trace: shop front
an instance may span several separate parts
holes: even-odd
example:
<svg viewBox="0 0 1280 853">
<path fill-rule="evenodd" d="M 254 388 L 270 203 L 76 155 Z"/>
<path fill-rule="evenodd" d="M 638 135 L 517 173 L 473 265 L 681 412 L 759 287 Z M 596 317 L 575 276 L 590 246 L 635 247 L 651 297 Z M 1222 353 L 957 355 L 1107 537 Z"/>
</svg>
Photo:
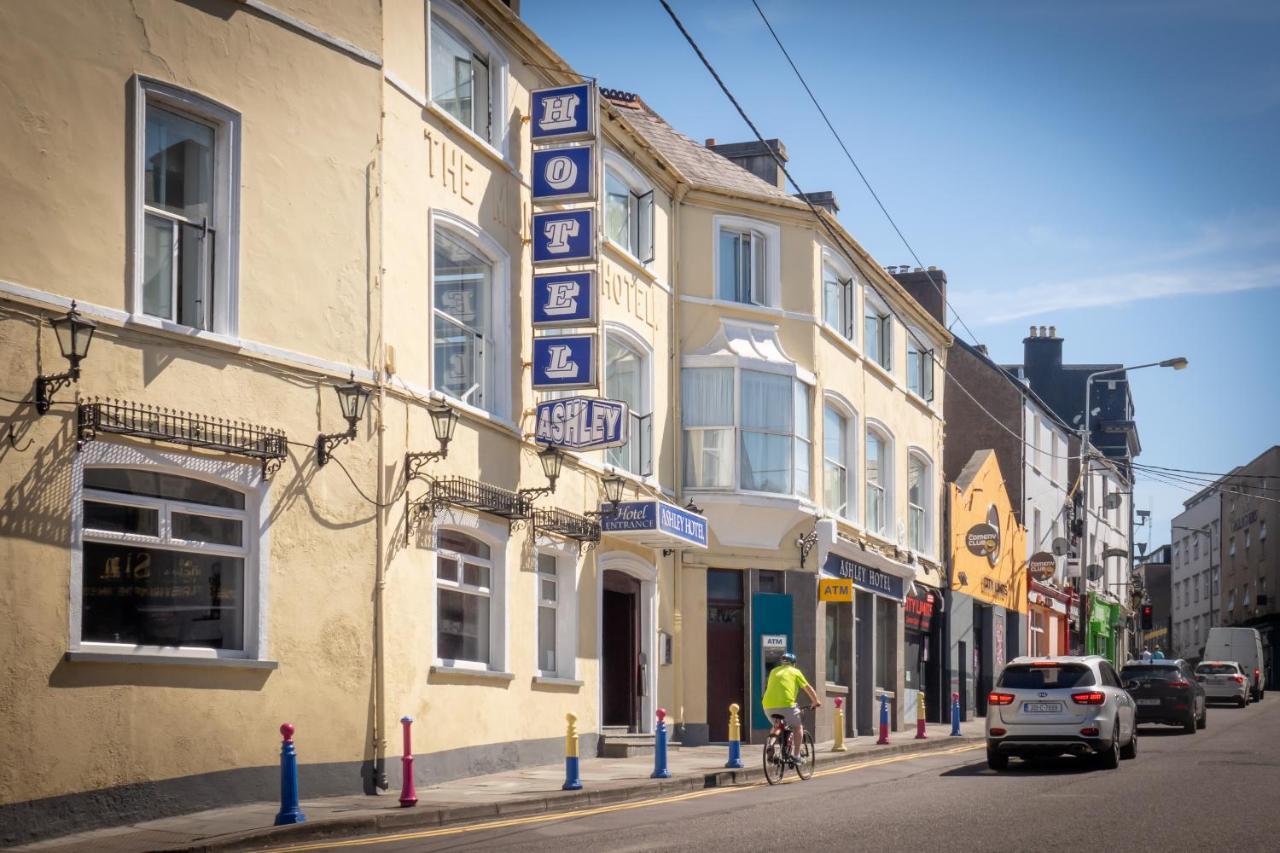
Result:
<svg viewBox="0 0 1280 853">
<path fill-rule="evenodd" d="M 940 695 L 939 668 L 940 656 L 937 647 L 934 614 L 940 608 L 941 592 L 923 584 L 915 584 L 904 601 L 904 655 L 903 668 L 904 690 L 904 719 L 909 721 L 914 718 L 921 695 L 925 697 L 928 717 L 937 721 L 938 700 Z"/>
<path fill-rule="evenodd" d="M 1123 609 L 1119 602 L 1094 593 L 1089 593 L 1087 612 L 1089 617 L 1086 627 L 1086 654 L 1103 656 L 1114 664 L 1120 665 L 1117 657 L 1120 648 L 1119 639 L 1123 625 Z"/>
<path fill-rule="evenodd" d="M 1072 594 L 1033 580 L 1030 584 L 1028 603 L 1028 654 L 1035 656 L 1067 655 L 1069 648 L 1068 616 L 1071 611 Z"/>
</svg>

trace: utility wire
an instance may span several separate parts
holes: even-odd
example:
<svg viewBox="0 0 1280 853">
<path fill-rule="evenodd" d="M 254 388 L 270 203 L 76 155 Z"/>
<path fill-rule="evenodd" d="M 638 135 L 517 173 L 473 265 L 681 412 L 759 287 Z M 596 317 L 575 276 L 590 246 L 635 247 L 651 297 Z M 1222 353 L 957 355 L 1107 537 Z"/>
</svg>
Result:
<svg viewBox="0 0 1280 853">
<path fill-rule="evenodd" d="M 845 156 L 856 172 L 878 207 L 916 263 L 917 267 L 923 270 L 930 283 L 943 299 L 946 306 L 952 313 L 955 319 L 977 344 L 977 337 L 950 302 L 941 288 L 903 233 L 849 150 L 841 136 L 834 126 L 803 75 L 800 71 L 761 7 L 756 0 L 752 0 L 753 5 L 799 81 L 839 145 Z"/>
</svg>

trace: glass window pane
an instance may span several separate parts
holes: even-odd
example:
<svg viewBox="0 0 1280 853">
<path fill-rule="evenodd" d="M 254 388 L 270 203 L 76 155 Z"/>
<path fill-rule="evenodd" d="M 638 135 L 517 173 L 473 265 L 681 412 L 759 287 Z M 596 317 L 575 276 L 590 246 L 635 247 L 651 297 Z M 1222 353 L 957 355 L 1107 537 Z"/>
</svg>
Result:
<svg viewBox="0 0 1280 853">
<path fill-rule="evenodd" d="M 458 561 L 452 557 L 439 556 L 437 559 L 437 578 L 456 583 L 458 580 Z"/>
<path fill-rule="evenodd" d="M 454 530 L 442 529 L 437 534 L 437 548 L 461 554 L 478 557 L 486 560 L 490 559 L 490 547 L 485 543 L 475 538 Z"/>
<path fill-rule="evenodd" d="M 557 593 L 557 580 L 544 578 L 540 583 L 540 600 L 544 602 L 555 602 L 558 600 Z"/>
<path fill-rule="evenodd" d="M 539 573 L 553 576 L 557 576 L 557 561 L 555 556 L 550 554 L 538 554 L 537 561 L 537 568 Z"/>
<path fill-rule="evenodd" d="M 179 230 L 177 299 L 179 308 L 177 323 L 201 329 L 209 329 L 212 309 L 210 284 L 213 272 L 215 233 L 198 225 L 180 224 Z"/>
<path fill-rule="evenodd" d="M 481 115 L 487 115 L 487 91 L 480 94 L 481 82 L 487 88 L 487 70 L 475 61 L 476 54 L 469 45 L 449 27 L 433 17 L 431 23 L 431 98 L 449 114 L 488 140 L 486 122 L 477 121 Z"/>
<path fill-rule="evenodd" d="M 732 426 L 734 422 L 733 407 L 734 383 L 734 370 L 730 368 L 687 368 L 682 371 L 682 424 L 687 427 L 716 426 Z"/>
<path fill-rule="evenodd" d="M 463 568 L 463 583 L 472 586 L 484 588 L 490 588 L 490 572 L 489 568 L 471 563 L 465 562 Z"/>
<path fill-rule="evenodd" d="M 866 444 L 866 476 L 869 483 L 883 485 L 881 465 L 884 451 L 884 442 L 872 432 L 868 432 Z"/>
<path fill-rule="evenodd" d="M 741 301 L 739 283 L 742 277 L 741 260 L 741 249 L 742 235 L 728 230 L 722 230 L 720 236 L 718 281 L 717 286 L 717 297 L 723 300 Z"/>
<path fill-rule="evenodd" d="M 435 308 L 446 314 L 463 327 L 481 334 L 487 333 L 489 329 L 488 299 L 492 265 L 482 256 L 444 230 L 437 229 L 435 235 L 433 289 Z"/>
<path fill-rule="evenodd" d="M 686 431 L 684 468 L 686 485 L 693 487 L 712 488 L 723 488 L 733 486 L 733 429 L 696 429 Z"/>
<path fill-rule="evenodd" d="M 707 573 L 707 597 L 709 601 L 734 602 L 743 602 L 743 575 L 740 571 L 711 569 Z"/>
<path fill-rule="evenodd" d="M 908 477 L 908 502 L 922 507 L 924 503 L 924 489 L 926 485 L 924 476 L 925 466 L 921 461 L 913 457 L 909 460 Z"/>
<path fill-rule="evenodd" d="M 212 127 L 153 104 L 146 106 L 145 177 L 145 203 L 149 206 L 162 209 L 195 222 L 212 218 L 213 154 L 215 132 Z"/>
<path fill-rule="evenodd" d="M 918 395 L 922 393 L 921 356 L 914 344 L 908 342 L 907 357 L 907 377 L 909 390 Z"/>
<path fill-rule="evenodd" d="M 644 414 L 641 396 L 641 375 L 642 355 L 613 335 L 607 335 L 606 339 L 605 368 L 605 386 L 606 394 L 609 398 L 626 402 L 632 411 L 638 414 Z"/>
<path fill-rule="evenodd" d="M 607 237 L 630 251 L 634 251 L 630 238 L 632 230 L 631 217 L 632 212 L 630 187 L 611 169 L 605 169 L 605 224 Z"/>
<path fill-rule="evenodd" d="M 118 468 L 85 468 L 83 488 L 146 496 L 235 509 L 245 509 L 245 499 L 243 494 L 235 490 L 207 482 L 154 471 Z"/>
<path fill-rule="evenodd" d="M 87 530 L 120 532 L 159 536 L 159 512 L 153 509 L 102 503 L 93 501 L 84 501 L 83 527 Z"/>
<path fill-rule="evenodd" d="M 174 297 L 175 223 L 163 217 L 147 214 L 144 218 L 143 299 L 143 310 L 145 314 L 164 319 L 174 320 Z"/>
<path fill-rule="evenodd" d="M 473 100 L 471 128 L 483 139 L 493 143 L 493 124 L 495 117 L 491 115 L 489 70 L 486 58 L 473 54 L 471 58 L 471 71 L 473 78 L 471 92 Z"/>
<path fill-rule="evenodd" d="M 479 336 L 444 317 L 437 316 L 435 322 L 434 368 L 436 389 L 456 398 L 478 405 L 483 405 L 483 397 L 481 361 L 481 340 Z"/>
<path fill-rule="evenodd" d="M 792 378 L 785 375 L 746 370 L 741 370 L 742 413 L 741 422 L 742 427 L 788 433 L 792 431 L 793 399 Z"/>
<path fill-rule="evenodd" d="M 767 304 L 765 281 L 765 240 L 761 235 L 752 233 L 750 243 L 751 251 L 750 270 L 751 302 L 761 305 Z"/>
<path fill-rule="evenodd" d="M 824 313 L 824 322 L 837 329 L 843 330 L 843 291 L 838 278 L 832 268 L 824 265 L 823 270 Z"/>
<path fill-rule="evenodd" d="M 241 520 L 187 514 L 174 511 L 171 515 L 172 534 L 174 538 L 192 541 L 199 541 L 234 546 L 243 545 L 242 524 Z"/>
<path fill-rule="evenodd" d="M 173 647 L 180 646 L 243 650 L 243 584 L 244 562 L 241 558 L 171 551 L 165 549 L 85 541 L 83 550 L 82 637 L 85 641 Z"/>
<path fill-rule="evenodd" d="M 792 440 L 790 436 L 758 433 L 743 430 L 741 440 L 741 455 L 740 466 L 741 488 L 745 490 L 762 491 L 787 494 L 792 492 L 791 484 Z"/>
<path fill-rule="evenodd" d="M 847 517 L 848 513 L 847 490 L 847 473 L 844 468 L 834 464 L 829 463 L 824 466 L 824 504 L 827 509 L 842 517 Z"/>
<path fill-rule="evenodd" d="M 538 607 L 538 665 L 540 670 L 544 672 L 555 672 L 557 668 L 556 655 L 556 609 L 549 607 Z"/>
<path fill-rule="evenodd" d="M 811 493 L 811 485 L 810 481 L 811 465 L 810 458 L 812 449 L 810 443 L 797 437 L 794 441 L 794 478 L 795 482 L 794 493 L 803 497 L 808 497 Z"/>
<path fill-rule="evenodd" d="M 490 638 L 489 618 L 490 614 L 490 601 L 488 597 L 443 588 L 438 590 L 438 622 L 437 653 L 440 658 L 446 660 L 462 660 L 488 664 L 489 660 Z"/>
<path fill-rule="evenodd" d="M 795 391 L 794 398 L 795 408 L 793 418 L 794 427 L 796 435 L 805 439 L 811 438 L 811 389 L 806 385 L 800 382 L 794 382 Z"/>
<path fill-rule="evenodd" d="M 824 407 L 824 456 L 842 465 L 847 465 L 845 458 L 847 450 L 846 420 L 836 411 L 829 407 Z"/>
</svg>

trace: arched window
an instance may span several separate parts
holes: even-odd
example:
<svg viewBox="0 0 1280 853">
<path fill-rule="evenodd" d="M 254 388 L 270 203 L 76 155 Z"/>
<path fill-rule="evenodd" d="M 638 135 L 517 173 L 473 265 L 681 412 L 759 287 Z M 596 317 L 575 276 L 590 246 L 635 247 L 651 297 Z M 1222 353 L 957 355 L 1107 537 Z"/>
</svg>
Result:
<svg viewBox="0 0 1280 853">
<path fill-rule="evenodd" d="M 855 419 L 849 407 L 828 398 L 823 410 L 823 492 L 825 509 L 836 516 L 855 521 L 857 508 Z"/>
<path fill-rule="evenodd" d="M 907 498 L 908 502 L 908 547 L 914 552 L 928 554 L 932 552 L 933 508 L 931 471 L 932 467 L 928 459 L 922 453 L 912 450 L 908 456 Z"/>
<path fill-rule="evenodd" d="M 605 453 L 608 463 L 640 476 L 647 476 L 652 473 L 652 420 L 650 404 L 650 361 L 648 349 L 621 327 L 611 325 L 606 328 L 605 343 L 605 397 L 626 402 L 630 411 L 629 436 L 627 445 L 610 449 Z"/>
<path fill-rule="evenodd" d="M 893 466 L 892 443 L 887 433 L 876 427 L 869 425 L 866 431 L 865 467 L 866 501 L 866 526 L 869 531 L 887 537 L 892 519 L 893 494 L 892 489 L 892 476 Z"/>
<path fill-rule="evenodd" d="M 605 153 L 605 234 L 608 239 L 644 265 L 654 260 L 654 190 L 641 173 L 611 150 Z"/>
</svg>

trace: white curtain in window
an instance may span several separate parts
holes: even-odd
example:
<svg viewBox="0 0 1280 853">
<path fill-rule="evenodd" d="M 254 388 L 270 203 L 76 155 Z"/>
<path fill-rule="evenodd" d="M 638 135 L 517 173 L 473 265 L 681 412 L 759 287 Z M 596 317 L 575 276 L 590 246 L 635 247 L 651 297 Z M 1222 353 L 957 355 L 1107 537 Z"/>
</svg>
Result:
<svg viewBox="0 0 1280 853">
<path fill-rule="evenodd" d="M 734 368 L 687 368 L 682 371 L 682 417 L 685 430 L 685 484 L 692 487 L 722 488 L 731 487 L 733 483 Z"/>
<path fill-rule="evenodd" d="M 886 472 L 883 467 L 889 463 L 885 456 L 885 441 L 872 431 L 868 429 L 866 437 L 866 523 L 869 529 L 876 532 L 883 532 L 886 523 L 885 500 Z"/>
<path fill-rule="evenodd" d="M 823 443 L 824 464 L 823 468 L 824 502 L 826 509 L 842 517 L 849 517 L 848 484 L 848 461 L 847 420 L 829 406 L 824 408 Z"/>
<path fill-rule="evenodd" d="M 913 456 L 909 458 L 908 473 L 908 499 L 910 516 L 909 521 L 909 547 L 916 551 L 924 551 L 927 543 L 927 510 L 926 506 L 928 490 L 927 467 L 921 459 Z M 1039 525 L 1037 519 L 1037 531 Z"/>
<path fill-rule="evenodd" d="M 810 420 L 811 414 L 811 388 L 797 380 L 794 384 L 794 411 L 793 418 L 795 438 L 794 445 L 794 493 L 802 497 L 809 497 L 811 493 L 811 466 L 812 440 Z"/>
<path fill-rule="evenodd" d="M 741 374 L 741 421 L 742 431 L 741 464 L 741 489 L 791 494 L 793 395 L 792 378 L 784 375 L 743 370 Z"/>
</svg>

